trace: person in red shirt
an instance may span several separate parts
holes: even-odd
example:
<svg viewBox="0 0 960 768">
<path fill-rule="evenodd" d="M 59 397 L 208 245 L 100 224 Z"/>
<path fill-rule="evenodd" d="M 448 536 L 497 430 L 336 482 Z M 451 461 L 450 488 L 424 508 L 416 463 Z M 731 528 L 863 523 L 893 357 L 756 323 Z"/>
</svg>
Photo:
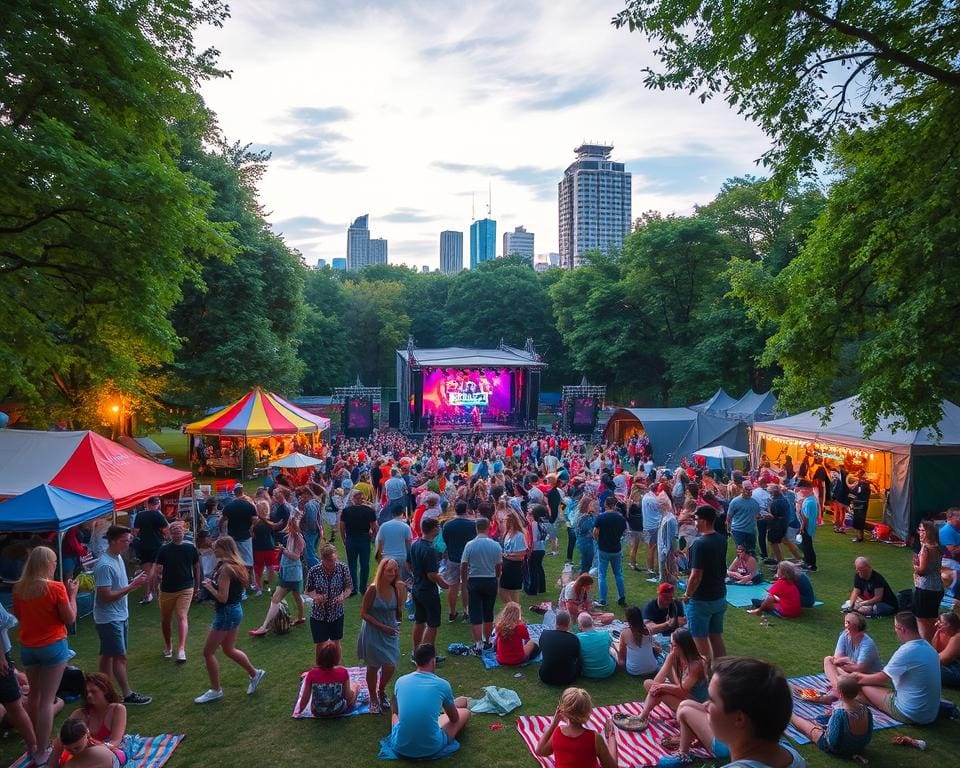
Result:
<svg viewBox="0 0 960 768">
<path fill-rule="evenodd" d="M 555 768 L 595 768 L 598 764 L 603 768 L 616 768 L 618 764 L 617 740 L 612 718 L 606 721 L 603 735 L 586 727 L 594 706 L 588 692 L 580 688 L 567 688 L 562 695 L 552 722 L 541 737 L 535 750 L 537 755 L 545 757 L 553 755 Z"/>
<path fill-rule="evenodd" d="M 748 609 L 748 613 L 758 615 L 764 612 L 771 612 L 784 618 L 795 618 L 800 616 L 802 611 L 799 592 L 796 582 L 796 572 L 792 563 L 782 562 L 777 567 L 776 574 L 777 578 L 768 591 L 767 596 L 762 599 L 753 599 L 754 608 Z"/>
<path fill-rule="evenodd" d="M 496 656 L 498 663 L 504 666 L 514 666 L 523 664 L 539 654 L 539 645 L 530 639 L 529 632 L 521 617 L 521 606 L 515 602 L 508 602 L 504 607 L 498 617 L 495 625 L 496 635 Z"/>
</svg>

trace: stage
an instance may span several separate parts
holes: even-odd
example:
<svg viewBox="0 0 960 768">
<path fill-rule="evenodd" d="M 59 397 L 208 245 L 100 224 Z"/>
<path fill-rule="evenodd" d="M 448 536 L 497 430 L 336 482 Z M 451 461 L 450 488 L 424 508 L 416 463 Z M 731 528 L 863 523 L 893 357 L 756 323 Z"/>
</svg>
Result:
<svg viewBox="0 0 960 768">
<path fill-rule="evenodd" d="M 535 350 L 532 340 L 528 340 L 523 350 L 502 343 L 495 349 L 448 348 L 440 349 L 416 349 L 411 339 L 406 349 L 397 350 L 397 388 L 399 395 L 398 429 L 407 434 L 422 436 L 431 434 L 464 435 L 518 433 L 536 430 L 541 370 L 546 366 Z"/>
</svg>

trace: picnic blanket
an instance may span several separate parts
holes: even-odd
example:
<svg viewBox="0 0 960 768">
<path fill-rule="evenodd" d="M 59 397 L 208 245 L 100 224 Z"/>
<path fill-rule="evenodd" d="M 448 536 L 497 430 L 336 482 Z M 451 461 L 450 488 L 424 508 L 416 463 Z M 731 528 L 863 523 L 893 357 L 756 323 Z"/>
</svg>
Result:
<svg viewBox="0 0 960 768">
<path fill-rule="evenodd" d="M 167 733 L 149 737 L 141 737 L 135 734 L 127 734 L 124 739 L 124 745 L 134 754 L 128 754 L 127 768 L 160 768 L 165 765 L 186 735 Z M 33 765 L 31 758 L 25 753 L 12 764 L 9 768 L 26 768 Z"/>
<path fill-rule="evenodd" d="M 480 658 L 485 669 L 493 669 L 501 666 L 496 658 L 495 648 L 481 652 Z M 606 629 L 612 633 L 616 632 L 620 632 L 629 627 L 627 623 L 621 620 L 616 619 L 608 625 L 596 625 L 601 629 Z M 544 628 L 543 624 L 528 624 L 527 628 L 531 639 L 539 644 L 539 641 Z M 526 666 L 530 664 L 542 662 L 542 654 L 540 654 L 518 666 Z M 495 640 L 495 634 L 491 641 Z"/>
<path fill-rule="evenodd" d="M 652 712 L 647 729 L 641 733 L 615 729 L 618 746 L 618 764 L 624 768 L 656 765 L 660 758 L 672 753 L 661 746 L 662 739 L 667 736 L 679 736 L 679 725 L 674 714 L 666 704 L 661 703 Z M 517 729 L 528 748 L 543 768 L 555 768 L 553 757 L 542 757 L 535 754 L 536 745 L 552 720 L 552 716 L 522 716 L 517 719 Z M 612 706 L 595 707 L 588 724 L 591 729 L 601 733 L 605 722 L 617 712 L 639 715 L 643 709 L 643 702 L 631 702 Z M 710 753 L 700 748 L 695 748 L 691 752 L 696 758 L 709 759 Z"/>
<path fill-rule="evenodd" d="M 355 666 L 346 668 L 349 674 L 351 688 L 357 692 L 357 700 L 353 709 L 341 716 L 352 716 L 362 714 L 369 714 L 369 692 L 366 680 L 366 667 Z M 309 709 L 301 713 L 299 707 L 299 702 L 304 690 L 306 673 L 303 673 L 291 717 L 296 718 L 312 719 L 313 716 Z M 316 718 L 320 720 L 329 718 Z"/>
<path fill-rule="evenodd" d="M 737 607 L 752 607 L 752 600 L 757 599 L 761 600 L 766 597 L 767 591 L 771 585 L 768 581 L 763 583 L 754 585 L 742 585 L 728 584 L 726 597 L 728 604 Z M 813 608 L 823 605 L 823 601 L 815 601 Z"/>
<path fill-rule="evenodd" d="M 803 701 L 794 693 L 793 700 L 794 714 L 811 720 L 818 716 L 829 714 L 832 707 Z M 829 683 L 823 674 L 788 679 L 792 686 L 797 687 L 814 689 L 821 693 L 826 693 L 829 689 Z M 901 726 L 902 722 L 875 708 L 871 707 L 873 718 L 873 730 L 879 730 Z M 786 729 L 786 735 L 796 743 L 801 745 L 810 743 L 809 739 L 791 725 Z"/>
</svg>

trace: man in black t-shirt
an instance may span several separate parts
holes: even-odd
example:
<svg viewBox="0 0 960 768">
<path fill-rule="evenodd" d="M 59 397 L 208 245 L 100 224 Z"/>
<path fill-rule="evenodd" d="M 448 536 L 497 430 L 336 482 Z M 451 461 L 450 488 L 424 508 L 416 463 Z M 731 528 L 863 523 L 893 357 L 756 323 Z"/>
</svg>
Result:
<svg viewBox="0 0 960 768">
<path fill-rule="evenodd" d="M 858 557 L 855 561 L 855 572 L 852 591 L 849 600 L 842 606 L 842 610 L 847 611 L 853 610 L 867 616 L 886 616 L 894 614 L 899 609 L 897 596 L 883 576 L 872 568 L 869 560 L 865 557 Z"/>
<path fill-rule="evenodd" d="M 621 540 L 626 528 L 626 518 L 617 509 L 617 499 L 611 494 L 604 500 L 604 512 L 598 516 L 594 525 L 594 537 L 597 543 L 597 548 L 599 579 L 599 607 L 605 607 L 607 599 L 607 585 L 606 574 L 608 563 L 613 572 L 618 593 L 618 605 L 622 606 L 626 605 L 625 588 L 622 570 L 622 547 Z"/>
<path fill-rule="evenodd" d="M 413 542 L 407 559 L 413 575 L 411 594 L 414 606 L 413 649 L 424 643 L 434 644 L 441 619 L 441 604 L 437 586 L 445 589 L 449 586 L 439 574 L 440 556 L 433 543 L 439 533 L 439 522 L 434 518 L 427 518 L 421 522 L 422 537 Z M 444 657 L 437 657 L 440 662 Z"/>
<path fill-rule="evenodd" d="M 658 588 L 657 597 L 647 602 L 643 609 L 643 619 L 651 634 L 670 635 L 678 628 L 687 625 L 682 602 L 674 598 L 675 592 L 675 586 L 669 583 L 661 583 Z"/>
<path fill-rule="evenodd" d="M 246 496 L 242 484 L 238 483 L 233 488 L 234 498 L 224 508 L 221 516 L 220 525 L 221 534 L 229 535 L 236 543 L 239 553 L 250 573 L 249 581 L 253 584 L 253 552 L 251 536 L 252 527 L 257 517 L 256 509 L 252 503 Z"/>
<path fill-rule="evenodd" d="M 727 655 L 722 635 L 724 618 L 727 608 L 725 579 L 726 575 L 725 542 L 722 536 L 715 531 L 716 511 L 711 505 L 700 505 L 693 516 L 697 526 L 698 536 L 690 547 L 690 575 L 683 598 L 687 603 L 687 612 L 688 627 L 702 656 L 709 659 L 711 653 L 715 659 Z"/>
<path fill-rule="evenodd" d="M 444 524 L 443 529 L 443 540 L 447 548 L 446 559 L 442 575 L 445 581 L 450 585 L 447 593 L 448 609 L 448 621 L 453 622 L 458 619 L 457 600 L 461 591 L 460 574 L 461 558 L 465 547 L 468 542 L 476 537 L 477 533 L 475 520 L 467 518 L 468 504 L 461 500 L 456 502 L 455 509 L 455 517 Z M 462 603 L 465 614 L 467 610 L 468 596 L 467 584 L 462 584 Z"/>
<path fill-rule="evenodd" d="M 542 631 L 539 642 L 542 659 L 538 672 L 541 681 L 550 685 L 571 685 L 580 674 L 580 644 L 576 635 L 570 633 L 571 617 L 565 610 L 556 613 L 556 629 Z"/>
<path fill-rule="evenodd" d="M 378 529 L 376 514 L 372 507 L 364 503 L 363 491 L 353 491 L 350 497 L 350 504 L 341 511 L 340 532 L 344 541 L 348 567 L 354 587 L 352 595 L 365 592 L 368 580 L 371 544 L 375 537 Z"/>
<path fill-rule="evenodd" d="M 155 565 L 158 553 L 165 540 L 168 522 L 160 510 L 161 499 L 157 496 L 153 496 L 147 499 L 145 509 L 137 514 L 132 531 L 138 541 L 137 552 L 144 572 L 147 576 L 146 594 L 139 602 L 144 605 L 153 601 L 156 587 Z"/>
<path fill-rule="evenodd" d="M 171 541 L 160 548 L 157 558 L 157 565 L 159 573 L 159 598 L 161 618 L 161 627 L 164 639 L 164 658 L 173 656 L 171 630 L 172 616 L 176 613 L 178 628 L 178 647 L 176 659 L 179 664 L 186 661 L 185 647 L 188 628 L 188 614 L 191 603 L 199 597 L 199 587 L 202 579 L 198 551 L 194 545 L 184 541 L 185 526 L 181 521 L 176 521 L 169 526 Z"/>
</svg>

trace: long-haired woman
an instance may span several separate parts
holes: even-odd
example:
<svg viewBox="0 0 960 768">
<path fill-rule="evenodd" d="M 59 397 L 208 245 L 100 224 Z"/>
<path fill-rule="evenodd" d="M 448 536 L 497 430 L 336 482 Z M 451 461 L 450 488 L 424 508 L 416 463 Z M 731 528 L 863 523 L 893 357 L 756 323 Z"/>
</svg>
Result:
<svg viewBox="0 0 960 768">
<path fill-rule="evenodd" d="M 211 688 L 195 699 L 195 703 L 207 703 L 223 698 L 224 694 L 221 687 L 219 663 L 216 654 L 218 648 L 222 649 L 225 656 L 241 666 L 249 675 L 248 694 L 253 694 L 265 675 L 265 670 L 254 668 L 246 654 L 235 646 L 237 633 L 243 617 L 241 598 L 244 590 L 249 584 L 247 568 L 232 537 L 224 536 L 215 541 L 214 548 L 218 561 L 212 577 L 204 580 L 203 585 L 214 599 L 216 605 L 214 619 L 204 646 L 204 657 L 211 684 Z"/>
<path fill-rule="evenodd" d="M 626 608 L 625 617 L 628 627 L 622 631 L 618 645 L 612 651 L 615 655 L 618 666 L 625 669 L 629 675 L 638 676 L 647 676 L 655 674 L 659 668 L 657 656 L 660 650 L 653 638 L 643 619 L 642 611 L 636 605 Z"/>
<path fill-rule="evenodd" d="M 527 556 L 528 550 L 525 532 L 520 517 L 516 512 L 511 510 L 505 515 L 505 525 L 503 539 L 503 555 L 502 570 L 499 588 L 500 599 L 505 603 L 518 601 L 519 591 L 523 585 L 523 563 Z"/>
<path fill-rule="evenodd" d="M 84 704 L 72 712 L 68 719 L 77 719 L 86 724 L 92 737 L 105 746 L 115 752 L 122 751 L 127 721 L 127 712 L 118 692 L 109 678 L 101 673 L 85 674 L 83 694 Z M 60 756 L 63 746 L 59 738 L 54 743 L 54 756 Z"/>
<path fill-rule="evenodd" d="M 48 758 L 46 750 L 52 730 L 56 693 L 69 656 L 66 625 L 74 623 L 77 615 L 76 598 L 78 585 L 76 580 L 71 579 L 64 583 L 55 580 L 58 556 L 50 549 L 39 545 L 31 551 L 20 579 L 13 589 L 13 612 L 19 620 L 22 662 L 30 685 L 26 711 L 33 726 L 32 734 L 26 732 L 22 723 L 19 730 L 27 741 L 27 748 L 37 765 L 44 765 Z M 35 736 L 34 743 L 28 743 L 30 735 Z"/>
<path fill-rule="evenodd" d="M 591 593 L 596 580 L 588 573 L 582 573 L 577 578 L 566 585 L 561 592 L 560 603 L 561 607 L 569 613 L 571 617 L 575 617 L 584 612 L 590 613 L 600 624 L 610 624 L 614 619 L 616 614 L 594 610 L 592 602 Z"/>
<path fill-rule="evenodd" d="M 365 662 L 367 683 L 370 696 L 369 708 L 372 714 L 378 714 L 382 708 L 390 706 L 385 690 L 397 667 L 400 657 L 399 633 L 405 596 L 405 587 L 398 562 L 391 558 L 383 558 L 379 564 L 372 584 L 368 586 L 363 596 L 360 611 L 362 621 L 357 642 L 357 657 Z"/>
<path fill-rule="evenodd" d="M 504 666 L 514 666 L 522 664 L 535 657 L 539 652 L 539 647 L 537 643 L 530 639 L 529 631 L 522 619 L 521 606 L 515 602 L 508 602 L 503 608 L 496 621 L 496 656 L 498 663 Z"/>
<path fill-rule="evenodd" d="M 265 498 L 256 500 L 255 505 L 257 517 L 252 529 L 253 568 L 255 592 L 256 596 L 261 596 L 263 589 L 269 587 L 270 577 L 277 566 L 277 556 L 274 541 L 274 531 L 273 526 L 269 519 L 270 505 Z"/>
<path fill-rule="evenodd" d="M 689 699 L 703 703 L 709 698 L 706 662 L 700 654 L 689 630 L 682 628 L 673 632 L 671 636 L 671 649 L 661 669 L 652 680 L 644 680 L 644 688 L 648 691 L 641 716 L 641 728 L 646 728 L 650 714 L 659 703 L 665 702 L 675 713 L 681 701 Z"/>
<path fill-rule="evenodd" d="M 913 573 L 914 587 L 912 598 L 913 611 L 917 618 L 921 637 L 930 643 L 934 635 L 939 612 L 939 607 L 944 595 L 944 584 L 941 572 L 942 549 L 940 545 L 939 530 L 933 521 L 925 520 L 919 524 L 918 533 L 921 549 L 915 557 Z"/>
<path fill-rule="evenodd" d="M 273 595 L 264 620 L 260 627 L 248 632 L 250 636 L 261 637 L 267 634 L 271 623 L 280 610 L 280 604 L 289 592 L 293 594 L 298 614 L 292 625 L 297 626 L 305 623 L 303 598 L 301 594 L 303 577 L 303 571 L 300 559 L 305 549 L 305 541 L 300 531 L 299 514 L 294 514 L 288 521 L 283 531 L 285 535 L 285 545 L 281 545 L 280 554 L 280 574 L 279 585 Z"/>
</svg>

